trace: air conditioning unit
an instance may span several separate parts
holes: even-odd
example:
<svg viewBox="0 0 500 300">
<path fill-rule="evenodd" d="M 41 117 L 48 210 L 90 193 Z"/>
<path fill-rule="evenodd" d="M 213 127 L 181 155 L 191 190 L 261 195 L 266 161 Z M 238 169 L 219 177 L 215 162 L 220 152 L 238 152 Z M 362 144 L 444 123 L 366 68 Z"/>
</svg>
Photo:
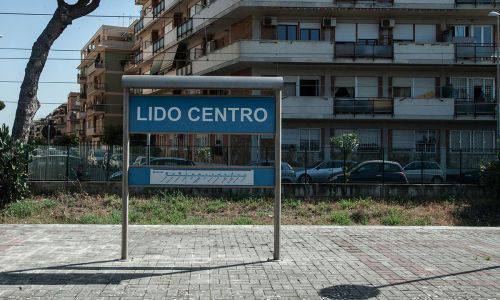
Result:
<svg viewBox="0 0 500 300">
<path fill-rule="evenodd" d="M 330 28 L 335 27 L 337 23 L 336 18 L 324 18 L 323 17 L 322 26 L 326 28 Z"/>
<path fill-rule="evenodd" d="M 395 20 L 393 19 L 382 19 L 380 24 L 382 28 L 393 28 L 395 25 Z"/>
<path fill-rule="evenodd" d="M 277 24 L 277 17 L 265 16 L 264 15 L 262 22 L 263 25 L 266 26 L 276 26 Z"/>
</svg>

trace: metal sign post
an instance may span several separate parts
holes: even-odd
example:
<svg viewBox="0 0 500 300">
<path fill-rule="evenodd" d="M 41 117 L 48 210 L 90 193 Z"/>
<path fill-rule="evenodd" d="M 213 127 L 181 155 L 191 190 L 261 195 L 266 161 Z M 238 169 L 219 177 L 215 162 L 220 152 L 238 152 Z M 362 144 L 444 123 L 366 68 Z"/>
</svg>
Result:
<svg viewBox="0 0 500 300">
<path fill-rule="evenodd" d="M 276 77 L 258 77 L 190 76 L 168 76 L 126 75 L 121 79 L 124 89 L 122 204 L 123 208 L 122 229 L 122 259 L 128 259 L 128 220 L 129 186 L 184 187 L 274 188 L 275 193 L 274 204 L 274 260 L 280 260 L 281 192 L 281 102 L 283 79 Z M 166 166 L 136 165 L 130 166 L 130 133 L 142 134 L 177 133 L 262 134 L 275 134 L 275 152 L 274 167 L 233 166 L 217 167 L 186 166 L 178 167 Z M 274 97 L 257 96 L 249 97 L 183 96 L 130 95 L 131 88 L 156 89 L 232 89 L 269 90 L 274 91 Z"/>
</svg>

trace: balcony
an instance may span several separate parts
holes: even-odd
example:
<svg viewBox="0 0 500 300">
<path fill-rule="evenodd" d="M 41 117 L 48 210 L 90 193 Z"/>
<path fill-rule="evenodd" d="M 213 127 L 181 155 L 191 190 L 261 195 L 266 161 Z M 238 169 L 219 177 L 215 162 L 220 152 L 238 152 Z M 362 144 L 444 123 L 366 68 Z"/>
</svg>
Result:
<svg viewBox="0 0 500 300">
<path fill-rule="evenodd" d="M 144 30 L 144 20 L 142 17 L 134 26 L 134 35 L 138 34 L 138 32 L 140 32 L 143 28 Z"/>
<path fill-rule="evenodd" d="M 411 64 L 451 64 L 455 62 L 455 46 L 451 43 L 424 43 L 402 42 L 394 42 L 394 63 Z"/>
<path fill-rule="evenodd" d="M 107 105 L 103 104 L 95 104 L 91 106 L 91 110 L 95 113 L 103 113 L 107 112 Z"/>
<path fill-rule="evenodd" d="M 334 54 L 334 47 L 332 43 L 327 41 L 292 41 L 242 40 L 207 54 L 205 57 L 193 61 L 193 74 L 201 74 L 206 73 L 213 69 L 222 67 L 231 61 L 256 62 L 283 62 L 306 63 L 324 63 L 333 62 Z"/>
<path fill-rule="evenodd" d="M 153 8 L 153 18 L 157 18 L 161 13 L 165 11 L 165 2 L 166 1 L 162 0 Z"/>
<path fill-rule="evenodd" d="M 394 99 L 390 98 L 334 98 L 334 114 L 369 115 L 394 115 Z"/>
<path fill-rule="evenodd" d="M 98 83 L 94 82 L 90 84 L 89 83 L 88 90 L 88 95 L 90 95 L 98 93 L 104 93 L 106 90 L 106 85 L 103 83 Z"/>
<path fill-rule="evenodd" d="M 455 0 L 455 4 L 458 5 L 464 5 L 477 7 L 480 6 L 496 6 L 498 0 Z"/>
<path fill-rule="evenodd" d="M 86 128 L 86 135 L 89 136 L 94 136 L 103 135 L 103 132 L 102 128 L 96 127 Z"/>
<path fill-rule="evenodd" d="M 335 42 L 335 58 L 363 59 L 368 59 L 372 60 L 379 59 L 393 59 L 393 55 L 394 49 L 393 45 L 383 45 L 362 43 L 352 42 Z"/>
<path fill-rule="evenodd" d="M 94 75 L 92 76 L 96 76 L 104 72 L 105 70 L 105 66 L 104 62 L 100 61 L 101 62 L 95 61 L 87 68 L 87 76 Z"/>
<path fill-rule="evenodd" d="M 84 84 L 86 80 L 87 76 L 86 76 L 85 72 L 82 71 L 77 74 L 77 83 L 80 84 Z"/>
<path fill-rule="evenodd" d="M 475 102 L 470 100 L 466 100 L 457 99 L 455 102 L 455 117 L 461 116 L 465 116 L 477 118 L 478 117 L 490 117 L 494 119 L 496 115 L 496 103 L 492 101 L 493 102 Z"/>
<path fill-rule="evenodd" d="M 455 56 L 457 61 L 464 62 L 468 62 L 466 61 L 477 63 L 492 63 L 496 61 L 495 48 L 496 48 L 494 44 L 483 44 L 465 43 L 459 44 L 458 42 L 455 46 Z"/>
<path fill-rule="evenodd" d="M 282 112 L 283 118 L 288 119 L 331 119 L 333 111 L 333 103 L 332 98 L 319 97 L 289 96 L 283 98 L 283 108 Z"/>
<path fill-rule="evenodd" d="M 188 19 L 179 26 L 177 28 L 177 38 L 179 39 L 184 37 L 191 33 L 193 29 L 193 19 L 191 18 L 189 19 Z"/>
<path fill-rule="evenodd" d="M 153 45 L 150 41 L 146 41 L 145 43 L 144 41 L 143 60 L 147 60 L 151 58 L 153 55 Z"/>
<path fill-rule="evenodd" d="M 192 63 L 188 63 L 188 64 L 182 67 L 177 69 L 176 71 L 176 75 L 179 76 L 184 76 L 191 75 L 193 74 Z"/>
<path fill-rule="evenodd" d="M 153 43 L 153 53 L 155 54 L 164 49 L 164 37 L 162 37 Z"/>
<path fill-rule="evenodd" d="M 427 99 L 403 98 L 394 98 L 394 118 L 399 119 L 445 119 L 449 120 L 453 119 L 455 110 L 454 106 L 455 101 L 451 98 L 439 98 L 434 98 Z"/>
<path fill-rule="evenodd" d="M 87 115 L 85 111 L 79 111 L 77 114 L 77 119 L 85 119 Z"/>
</svg>

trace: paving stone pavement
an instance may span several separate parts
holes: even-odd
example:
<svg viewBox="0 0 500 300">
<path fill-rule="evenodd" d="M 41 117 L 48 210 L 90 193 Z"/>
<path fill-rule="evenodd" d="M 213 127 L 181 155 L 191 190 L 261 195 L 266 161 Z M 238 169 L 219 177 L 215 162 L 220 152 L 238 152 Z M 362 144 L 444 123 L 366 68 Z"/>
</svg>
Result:
<svg viewBox="0 0 500 300">
<path fill-rule="evenodd" d="M 120 227 L 111 225 L 0 225 L 0 298 L 115 299 L 119 298 L 226 299 L 366 299 L 370 298 L 391 299 L 411 298 L 416 299 L 500 299 L 500 228 L 392 227 L 283 226 L 282 261 L 272 261 L 272 226 L 130 226 L 130 258 L 127 262 L 118 260 L 120 252 Z"/>
</svg>

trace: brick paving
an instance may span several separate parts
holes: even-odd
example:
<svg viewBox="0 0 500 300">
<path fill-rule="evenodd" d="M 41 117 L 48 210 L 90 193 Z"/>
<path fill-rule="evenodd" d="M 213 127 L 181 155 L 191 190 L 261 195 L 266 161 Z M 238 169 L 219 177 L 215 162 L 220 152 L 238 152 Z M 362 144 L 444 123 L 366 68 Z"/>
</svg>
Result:
<svg viewBox="0 0 500 300">
<path fill-rule="evenodd" d="M 120 226 L 105 225 L 0 225 L 0 298 L 115 299 L 119 298 L 246 299 L 367 299 L 373 297 L 384 299 L 412 298 L 417 299 L 500 299 L 500 228 L 447 228 L 432 227 L 420 228 L 283 226 L 282 261 L 272 261 L 272 226 L 130 226 L 130 259 L 126 261 L 117 260 L 120 252 Z"/>
</svg>

